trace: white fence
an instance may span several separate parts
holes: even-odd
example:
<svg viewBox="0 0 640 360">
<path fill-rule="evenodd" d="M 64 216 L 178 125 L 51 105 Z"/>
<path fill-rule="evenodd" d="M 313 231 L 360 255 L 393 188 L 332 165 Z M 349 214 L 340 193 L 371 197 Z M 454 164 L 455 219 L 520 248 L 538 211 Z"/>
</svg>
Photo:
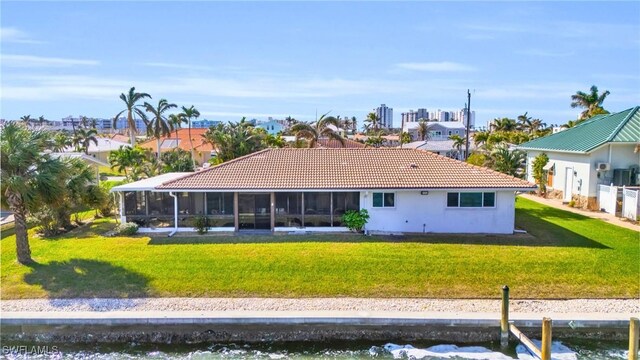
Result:
<svg viewBox="0 0 640 360">
<path fill-rule="evenodd" d="M 618 188 L 615 186 L 598 185 L 598 189 L 597 196 L 599 207 L 602 211 L 615 215 L 616 213 L 617 200 L 618 192 Z"/>
<path fill-rule="evenodd" d="M 637 220 L 640 206 L 639 198 L 640 196 L 640 191 L 636 190 L 623 189 L 622 216 L 631 220 L 635 221 Z"/>
</svg>

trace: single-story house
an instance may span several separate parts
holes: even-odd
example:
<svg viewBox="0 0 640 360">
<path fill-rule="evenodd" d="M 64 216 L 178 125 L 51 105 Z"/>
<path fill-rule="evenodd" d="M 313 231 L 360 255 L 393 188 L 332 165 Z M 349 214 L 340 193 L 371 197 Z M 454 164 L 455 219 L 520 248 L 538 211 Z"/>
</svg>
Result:
<svg viewBox="0 0 640 360">
<path fill-rule="evenodd" d="M 207 216 L 211 225 L 210 231 L 242 231 L 251 230 L 332 232 L 347 231 L 341 216 L 348 210 L 366 209 L 371 217 L 364 229 L 370 232 L 393 233 L 490 233 L 511 234 L 514 230 L 515 206 L 515 191 L 534 191 L 537 186 L 526 181 L 425 151 L 395 148 L 315 148 L 307 149 L 284 148 L 263 150 L 195 173 L 173 173 L 114 187 L 112 191 L 120 193 L 121 221 L 138 223 L 143 231 L 193 231 L 193 218 Z"/>
<path fill-rule="evenodd" d="M 545 152 L 550 160 L 545 167 L 547 174 L 547 188 L 566 202 L 575 201 L 578 206 L 598 210 L 597 195 L 598 185 L 639 185 L 640 145 L 640 107 L 635 107 L 614 114 L 598 115 L 571 128 L 522 144 L 518 148 L 527 152 L 527 180 L 534 182 L 532 164 L 535 158 Z"/>
<path fill-rule="evenodd" d="M 100 137 L 96 137 L 97 143 L 90 142 L 87 150 L 88 154 L 98 160 L 102 163 L 106 163 L 108 166 L 109 160 L 108 162 L 109 155 L 112 151 L 119 150 L 121 146 L 128 147 L 132 147 L 129 143 L 116 140 L 108 138 Z M 64 152 L 74 153 L 76 150 L 72 147 L 67 147 Z"/>
<path fill-rule="evenodd" d="M 160 150 L 162 153 L 179 148 L 186 151 L 191 151 L 191 143 L 193 143 L 195 161 L 198 165 L 202 165 L 207 162 L 215 153 L 215 149 L 213 145 L 205 140 L 202 136 L 209 130 L 202 128 L 191 128 L 191 141 L 190 141 L 188 128 L 181 128 L 177 130 L 177 135 L 175 130 L 170 133 L 170 135 L 160 138 Z M 157 139 L 151 138 L 139 145 L 139 146 L 157 153 Z"/>
</svg>

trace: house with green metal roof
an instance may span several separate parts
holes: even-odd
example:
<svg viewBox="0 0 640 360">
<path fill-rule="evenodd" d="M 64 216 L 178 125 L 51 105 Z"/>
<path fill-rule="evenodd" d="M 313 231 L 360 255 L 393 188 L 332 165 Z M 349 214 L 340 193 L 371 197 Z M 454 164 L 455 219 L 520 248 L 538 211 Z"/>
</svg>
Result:
<svg viewBox="0 0 640 360">
<path fill-rule="evenodd" d="M 568 129 L 521 144 L 518 148 L 527 152 L 527 179 L 533 183 L 532 162 L 541 153 L 547 153 L 549 161 L 545 167 L 548 182 L 547 188 L 567 202 L 574 200 L 579 206 L 598 210 L 597 199 L 598 185 L 633 186 L 640 186 L 640 107 L 637 106 L 617 113 L 599 115 Z"/>
</svg>

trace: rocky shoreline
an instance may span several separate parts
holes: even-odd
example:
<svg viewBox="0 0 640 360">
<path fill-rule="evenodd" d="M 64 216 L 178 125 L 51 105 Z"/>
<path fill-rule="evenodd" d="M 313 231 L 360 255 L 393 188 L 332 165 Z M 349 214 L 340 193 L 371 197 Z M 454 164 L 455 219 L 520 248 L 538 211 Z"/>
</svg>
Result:
<svg viewBox="0 0 640 360">
<path fill-rule="evenodd" d="M 40 299 L 0 300 L 0 308 L 1 312 L 58 312 L 91 311 L 103 312 L 116 311 L 386 311 L 409 312 L 500 312 L 500 300 L 484 299 L 436 299 L 402 298 L 377 299 L 363 298 L 300 298 L 296 299 L 284 298 L 156 298 L 106 299 Z M 569 300 L 510 300 L 510 312 L 517 313 L 629 313 L 640 314 L 640 299 L 573 299 Z"/>
</svg>

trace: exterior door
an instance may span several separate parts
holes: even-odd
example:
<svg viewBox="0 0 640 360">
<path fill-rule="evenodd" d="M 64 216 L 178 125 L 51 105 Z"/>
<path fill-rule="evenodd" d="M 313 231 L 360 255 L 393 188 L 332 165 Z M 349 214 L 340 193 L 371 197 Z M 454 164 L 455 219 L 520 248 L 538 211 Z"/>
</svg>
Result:
<svg viewBox="0 0 640 360">
<path fill-rule="evenodd" d="M 565 202 L 569 202 L 572 200 L 573 178 L 573 169 L 568 167 L 567 167 L 565 171 L 565 180 L 563 196 L 563 201 Z"/>
<path fill-rule="evenodd" d="M 238 196 L 238 205 L 239 227 L 240 230 L 254 230 L 258 229 L 265 230 L 271 230 L 270 194 L 239 193 Z"/>
</svg>

